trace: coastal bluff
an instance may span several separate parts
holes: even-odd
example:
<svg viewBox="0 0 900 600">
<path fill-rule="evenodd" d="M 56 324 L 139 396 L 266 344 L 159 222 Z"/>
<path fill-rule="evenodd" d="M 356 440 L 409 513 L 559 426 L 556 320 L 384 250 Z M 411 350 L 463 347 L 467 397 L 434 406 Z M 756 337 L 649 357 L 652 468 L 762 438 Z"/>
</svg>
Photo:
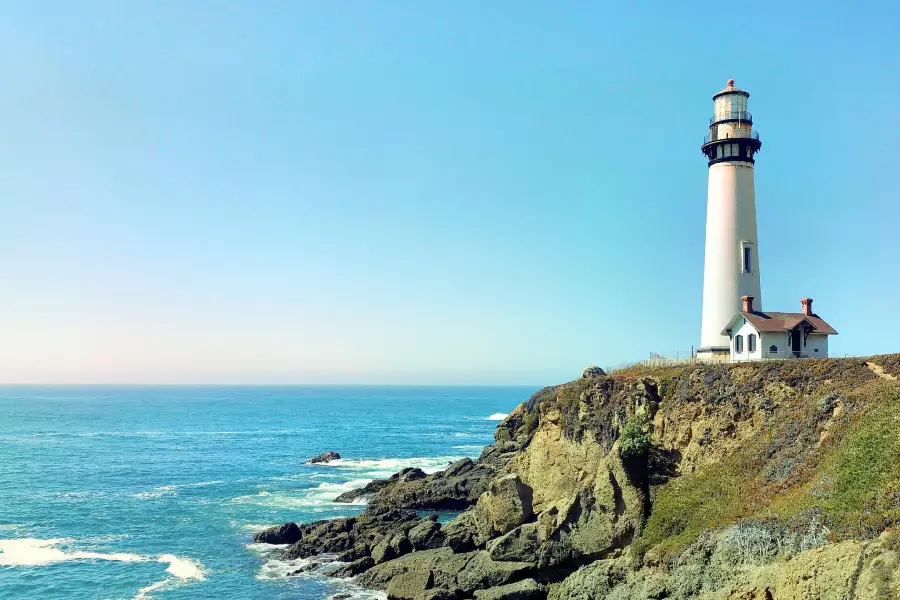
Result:
<svg viewBox="0 0 900 600">
<path fill-rule="evenodd" d="M 600 369 L 574 381 L 538 391 L 498 425 L 494 441 L 477 460 L 463 459 L 430 476 L 411 468 L 347 494 L 342 501 L 366 499 L 369 505 L 359 516 L 299 524 L 288 523 L 257 533 L 256 542 L 289 545 L 282 551 L 284 560 L 333 554 L 340 563 L 333 576 L 354 577 L 356 586 L 384 590 L 391 599 L 565 600 L 888 600 L 900 597 L 900 353 L 862 358 L 792 360 L 663 368 L 632 367 L 605 374 Z M 446 524 L 427 511 L 462 511 Z"/>
</svg>

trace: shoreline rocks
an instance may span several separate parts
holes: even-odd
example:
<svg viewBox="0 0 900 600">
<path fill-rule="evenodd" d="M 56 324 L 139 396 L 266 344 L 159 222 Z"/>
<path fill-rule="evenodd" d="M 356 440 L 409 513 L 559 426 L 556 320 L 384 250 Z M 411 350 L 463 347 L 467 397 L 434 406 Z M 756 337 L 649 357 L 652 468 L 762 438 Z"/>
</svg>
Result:
<svg viewBox="0 0 900 600">
<path fill-rule="evenodd" d="M 384 591 L 393 600 L 637 600 L 670 598 L 680 600 L 798 600 L 815 597 L 900 598 L 900 531 L 880 531 L 900 522 L 877 504 L 868 504 L 863 517 L 881 519 L 859 534 L 837 533 L 840 522 L 828 521 L 828 504 L 815 505 L 813 521 L 786 521 L 758 512 L 735 491 L 798 490 L 822 478 L 816 469 L 844 446 L 820 441 L 826 426 L 836 439 L 856 439 L 862 418 L 879 418 L 890 402 L 900 402 L 900 387 L 872 376 L 863 359 L 811 360 L 755 364 L 698 366 L 645 372 L 634 370 L 608 377 L 600 368 L 587 368 L 580 379 L 537 392 L 496 427 L 494 444 L 485 448 L 477 460 L 461 459 L 432 474 L 409 468 L 340 496 L 336 502 L 366 499 L 370 505 L 358 516 L 301 524 L 288 523 L 256 533 L 257 542 L 290 544 L 281 555 L 287 560 L 326 554 L 344 562 L 333 574 L 355 578 L 355 585 Z M 621 449 L 636 415 L 650 419 L 651 449 L 645 456 L 623 458 Z M 423 519 L 418 510 L 462 510 L 449 523 L 438 523 L 436 514 Z M 725 521 L 718 516 L 720 496 L 736 507 Z M 891 421 L 879 435 L 892 444 L 900 443 Z M 739 476 L 725 468 L 728 460 L 746 466 Z M 900 355 L 879 360 L 896 371 Z M 681 486 L 705 486 L 705 496 Z M 840 394 L 840 408 L 831 405 L 832 394 Z M 852 457 L 869 465 L 862 453 Z M 826 497 L 830 489 L 814 488 Z"/>
</svg>

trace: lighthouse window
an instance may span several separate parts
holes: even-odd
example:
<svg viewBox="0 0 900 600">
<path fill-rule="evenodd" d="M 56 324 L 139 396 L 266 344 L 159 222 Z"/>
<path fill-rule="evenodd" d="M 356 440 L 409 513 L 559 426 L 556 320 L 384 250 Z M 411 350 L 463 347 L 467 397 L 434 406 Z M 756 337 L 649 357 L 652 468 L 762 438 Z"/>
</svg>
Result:
<svg viewBox="0 0 900 600">
<path fill-rule="evenodd" d="M 743 249 L 743 273 L 752 273 L 751 256 L 751 248 L 746 246 Z"/>
<path fill-rule="evenodd" d="M 723 149 L 721 145 L 720 145 L 716 147 L 716 152 L 717 158 L 722 158 L 723 154 Z"/>
<path fill-rule="evenodd" d="M 735 353 L 739 354 L 743 352 L 743 336 L 739 335 L 735 337 L 734 342 Z"/>
<path fill-rule="evenodd" d="M 739 149 L 739 145 L 737 144 L 731 144 L 732 148 L 732 155 L 736 157 L 741 155 L 740 154 Z"/>
<path fill-rule="evenodd" d="M 746 148 L 746 154 L 748 158 L 752 158 L 751 148 L 748 145 Z"/>
<path fill-rule="evenodd" d="M 724 156 L 729 158 L 732 154 L 731 153 L 731 144 L 726 144 L 724 147 Z"/>
</svg>

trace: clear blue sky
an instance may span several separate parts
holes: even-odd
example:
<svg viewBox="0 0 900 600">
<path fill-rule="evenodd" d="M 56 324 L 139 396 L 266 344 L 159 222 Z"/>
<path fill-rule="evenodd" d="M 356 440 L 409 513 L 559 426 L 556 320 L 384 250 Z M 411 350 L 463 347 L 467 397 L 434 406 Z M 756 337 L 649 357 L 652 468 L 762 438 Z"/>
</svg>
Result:
<svg viewBox="0 0 900 600">
<path fill-rule="evenodd" d="M 835 355 L 900 351 L 900 184 L 900 4 L 893 2 L 612 3 L 500 2 L 0 1 L 0 382 L 238 382 L 553 383 L 573 378 L 589 363 L 611 366 L 658 353 L 686 351 L 699 343 L 707 168 L 699 149 L 712 109 L 711 97 L 731 77 L 751 94 L 750 107 L 764 143 L 756 168 L 761 270 L 765 309 L 798 311 L 800 297 L 813 296 L 816 310 L 841 332 L 830 344 Z"/>
</svg>

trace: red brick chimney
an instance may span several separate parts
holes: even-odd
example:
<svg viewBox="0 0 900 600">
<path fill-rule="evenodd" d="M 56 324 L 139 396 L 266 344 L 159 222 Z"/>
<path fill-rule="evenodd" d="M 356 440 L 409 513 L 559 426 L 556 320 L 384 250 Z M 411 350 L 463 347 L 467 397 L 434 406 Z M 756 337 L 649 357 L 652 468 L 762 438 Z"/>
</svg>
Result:
<svg viewBox="0 0 900 600">
<path fill-rule="evenodd" d="M 805 315 L 812 315 L 813 313 L 812 308 L 813 298 L 801 298 L 802 312 Z"/>
<path fill-rule="evenodd" d="M 753 312 L 753 306 L 754 296 L 745 295 L 741 297 L 742 303 L 742 312 Z"/>
</svg>

